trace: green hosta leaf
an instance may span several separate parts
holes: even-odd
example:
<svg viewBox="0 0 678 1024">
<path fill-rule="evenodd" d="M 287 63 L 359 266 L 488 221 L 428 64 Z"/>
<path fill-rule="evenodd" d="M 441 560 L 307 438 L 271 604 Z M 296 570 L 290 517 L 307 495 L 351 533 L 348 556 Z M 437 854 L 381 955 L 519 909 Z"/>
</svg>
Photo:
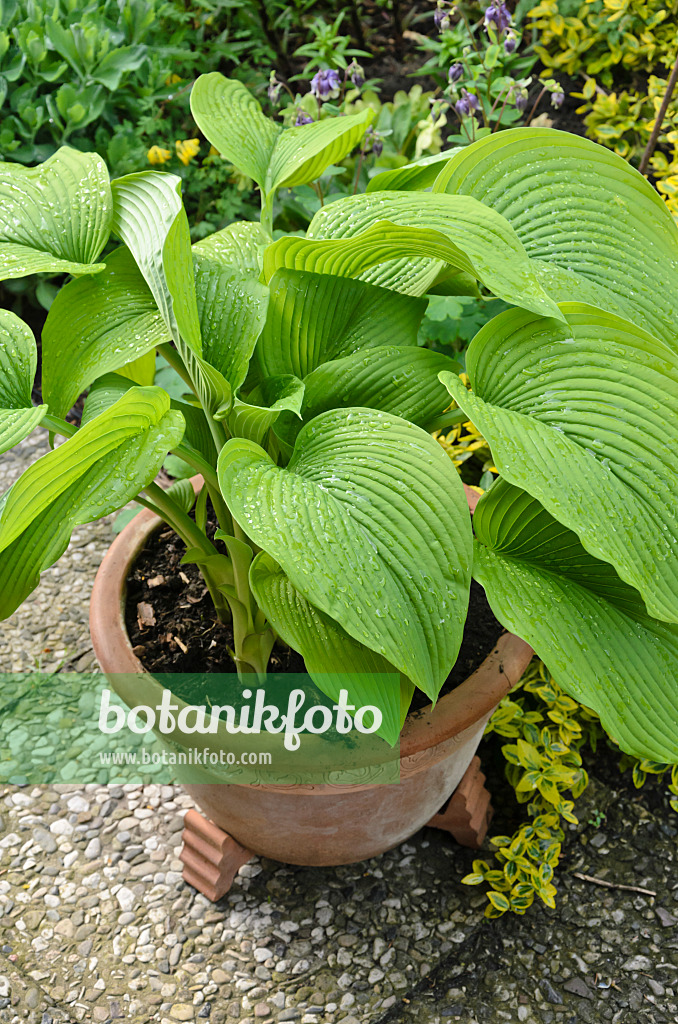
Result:
<svg viewBox="0 0 678 1024">
<path fill-rule="evenodd" d="M 106 268 L 101 274 L 71 282 L 58 292 L 50 308 L 42 334 L 43 354 L 43 394 L 53 414 L 64 416 L 82 392 L 97 378 L 124 365 L 170 340 L 171 334 L 158 310 L 153 297 L 128 249 L 122 246 L 107 257 Z"/>
<path fill-rule="evenodd" d="M 675 349 L 678 330 L 678 229 L 658 193 L 632 166 L 608 149 L 572 134 L 543 128 L 521 128 L 488 136 L 456 153 L 435 184 L 435 191 L 474 197 L 500 213 L 512 224 L 535 264 L 535 269 L 545 290 L 558 301 L 584 301 L 615 312 L 658 336 Z"/>
<path fill-rule="evenodd" d="M 293 585 L 310 603 L 334 620 L 356 640 L 380 654 L 430 696 L 436 696 L 458 654 L 468 599 L 471 535 L 468 511 L 460 478 L 438 444 L 425 431 L 394 416 L 364 408 L 329 412 L 317 417 L 300 432 L 289 468 L 278 468 L 260 447 L 242 440 L 230 440 L 219 455 L 218 472 L 222 492 L 235 519 L 248 536 L 279 563 Z"/>
<path fill-rule="evenodd" d="M 182 448 L 187 445 L 213 465 L 216 463 L 217 452 L 212 434 L 203 411 L 182 401 L 171 399 L 171 405 L 172 409 L 179 411 L 184 418 L 186 424 Z M 195 474 L 195 469 L 191 469 L 191 475 Z"/>
<path fill-rule="evenodd" d="M 345 407 L 364 407 L 382 410 L 424 427 L 450 405 L 450 397 L 446 388 L 439 382 L 438 374 L 445 370 L 458 373 L 461 368 L 448 357 L 442 354 L 409 346 L 386 345 L 368 349 L 322 364 L 304 379 L 305 392 L 301 413 L 303 421 L 307 422 L 327 410 Z M 297 418 L 286 415 L 276 424 L 275 431 L 291 447 L 303 423 Z"/>
<path fill-rule="evenodd" d="M 156 362 L 156 353 L 153 348 L 144 354 L 126 363 L 121 367 L 119 372 L 123 375 L 129 378 L 132 382 L 141 386 L 150 386 L 155 382 Z"/>
<path fill-rule="evenodd" d="M 411 296 L 422 296 L 434 283 L 443 267 L 445 259 L 465 264 L 463 256 L 440 233 L 412 228 L 400 228 L 383 220 L 355 238 L 316 241 L 307 237 L 284 236 L 268 247 L 264 254 L 263 280 L 269 282 L 276 271 L 285 268 L 328 276 L 355 278 Z M 393 259 L 393 251 L 409 254 L 403 258 Z"/>
<path fill-rule="evenodd" d="M 179 211 L 168 228 L 162 248 L 162 269 L 171 301 L 172 310 L 176 320 L 180 339 L 177 343 L 183 350 L 187 344 L 193 354 L 202 355 L 202 343 L 194 275 L 193 260 L 188 220 L 180 198 L 180 194 L 178 190 L 176 196 L 179 200 Z"/>
<path fill-rule="evenodd" d="M 513 228 L 502 216 L 466 196 L 444 196 L 424 193 L 390 192 L 351 196 L 321 209 L 314 217 L 308 229 L 308 237 L 315 239 L 354 238 L 368 228 L 385 220 L 398 226 L 440 233 L 448 240 L 446 251 L 433 255 L 481 281 L 499 297 L 544 315 L 559 316 L 557 308 L 538 283 L 526 252 Z M 381 268 L 373 273 L 373 282 L 417 294 L 427 290 L 411 261 L 401 261 L 392 268 Z M 436 280 L 441 268 L 437 260 L 424 269 L 426 281 L 433 273 L 432 283 Z"/>
<path fill-rule="evenodd" d="M 236 398 L 233 409 L 228 419 L 229 431 L 233 437 L 248 439 L 258 444 L 263 444 L 267 434 L 282 412 L 286 411 L 299 416 L 304 394 L 304 384 L 293 375 L 284 375 L 267 379 L 249 395 L 247 401 Z"/>
<path fill-rule="evenodd" d="M 315 123 L 291 128 L 283 131 L 276 143 L 268 170 L 267 189 L 272 191 L 282 187 L 290 188 L 316 180 L 329 167 L 338 163 L 359 144 L 375 114 L 369 107 L 355 114 L 329 118 Z"/>
<path fill-rule="evenodd" d="M 13 163 L 0 163 L 0 280 L 20 277 L 39 272 L 56 272 L 77 274 L 93 274 L 103 270 L 104 264 L 95 263 L 108 238 L 111 226 L 112 204 L 108 172 L 102 159 L 96 155 L 63 147 L 38 167 L 29 168 Z"/>
<path fill-rule="evenodd" d="M 202 358 L 202 345 L 195 286 L 189 227 L 180 196 L 181 179 L 174 175 L 150 171 L 131 174 L 113 181 L 114 211 L 113 229 L 132 252 L 139 268 L 150 289 L 206 411 L 212 414 L 229 410 L 232 403 L 232 389 L 222 374 Z"/>
<path fill-rule="evenodd" d="M 195 295 L 191 298 L 190 289 L 193 283 L 193 269 L 190 254 L 190 236 L 186 243 L 188 229 L 181 199 L 181 179 L 175 175 L 152 171 L 133 173 L 117 179 L 111 183 L 114 201 L 114 215 L 112 229 L 129 248 L 175 341 L 181 331 L 185 342 L 200 353 L 200 336 Z M 177 292 L 176 301 L 167 277 L 168 266 Z M 169 259 L 165 259 L 165 245 L 169 247 Z"/>
<path fill-rule="evenodd" d="M 214 465 L 216 458 L 216 450 L 210 429 L 202 410 L 181 400 L 170 399 L 170 408 L 180 413 L 184 422 L 183 448 L 187 445 Z M 107 373 L 94 381 L 85 400 L 81 422 L 83 426 L 107 410 L 134 386 L 130 379 L 119 374 Z M 195 470 L 191 469 L 189 475 L 194 475 Z"/>
<path fill-rule="evenodd" d="M 215 72 L 199 76 L 191 90 L 191 111 L 201 131 L 225 159 L 232 163 L 242 172 L 264 187 L 267 171 L 276 141 L 283 129 L 263 114 L 259 103 L 243 84 Z"/>
<path fill-rule="evenodd" d="M 164 250 L 170 231 L 182 213 L 181 194 L 181 179 L 175 174 L 165 174 L 158 171 L 142 171 L 113 180 L 112 184 L 114 204 L 113 230 L 131 252 L 172 336 L 176 340 L 179 330 L 173 298 L 166 277 L 164 261 Z M 173 230 L 171 245 L 176 248 L 175 258 L 181 265 L 173 271 L 174 278 L 182 278 L 187 267 L 189 281 L 193 282 L 193 260 L 187 260 L 180 249 L 185 237 L 179 226 Z M 200 334 L 197 309 L 189 308 L 178 313 L 186 323 L 187 345 L 196 345 L 196 334 Z"/>
<path fill-rule="evenodd" d="M 269 290 L 257 280 L 239 270 L 198 254 L 193 247 L 196 292 L 204 359 L 224 376 L 235 393 L 244 382 L 255 346 L 265 324 Z"/>
<path fill-rule="evenodd" d="M 342 159 L 357 145 L 375 114 L 370 108 L 353 115 L 326 119 L 317 123 L 286 129 L 264 116 L 257 101 L 243 84 L 215 72 L 198 77 L 191 93 L 191 111 L 201 131 L 223 156 L 256 181 L 267 198 L 278 188 L 304 184 L 318 178 L 326 168 Z"/>
<path fill-rule="evenodd" d="M 169 487 L 167 492 L 176 503 L 181 507 L 184 512 L 189 513 L 196 501 L 196 493 L 190 480 L 186 479 L 182 479 L 175 482 Z"/>
<path fill-rule="evenodd" d="M 618 577 L 612 566 L 593 557 L 583 547 L 576 535 L 554 519 L 533 497 L 500 479 L 479 501 L 473 520 L 477 539 L 473 575 L 485 588 L 492 610 L 506 627 L 526 639 L 548 666 L 558 684 L 572 696 L 598 713 L 604 727 L 627 753 L 671 763 L 678 761 L 678 626 L 649 618 L 637 592 Z"/>
<path fill-rule="evenodd" d="M 346 197 L 321 209 L 312 220 L 306 238 L 286 236 L 269 246 L 264 255 L 264 273 L 267 280 L 281 266 L 355 278 L 381 263 L 388 265 L 370 277 L 372 282 L 407 294 L 422 295 L 438 277 L 443 261 L 482 281 L 493 293 L 506 301 L 545 315 L 559 317 L 558 309 L 536 280 L 530 261 L 514 230 L 504 218 L 475 200 L 462 196 L 440 196 L 429 193 L 390 192 Z M 426 257 L 425 261 L 411 261 L 414 256 Z"/>
<path fill-rule="evenodd" d="M 0 615 L 7 618 L 38 584 L 41 572 L 59 558 L 66 548 L 73 528 L 117 510 L 129 501 L 156 475 L 168 450 L 178 444 L 183 434 L 183 421 L 180 414 L 169 409 L 169 397 L 160 389 L 133 387 L 105 412 L 88 423 L 63 444 L 34 463 L 7 492 L 0 517 Z"/>
<path fill-rule="evenodd" d="M 31 434 L 35 427 L 39 425 L 48 409 L 47 405 L 14 409 L 0 408 L 0 454 L 9 450 Z"/>
<path fill-rule="evenodd" d="M 95 380 L 89 390 L 84 403 L 81 420 L 81 426 L 85 426 L 89 422 L 99 416 L 113 405 L 134 386 L 130 379 L 120 374 L 114 373 L 106 373 Z"/>
<path fill-rule="evenodd" d="M 0 309 L 0 454 L 4 453 L 29 435 L 39 423 L 47 410 L 47 405 L 33 406 L 31 396 L 37 365 L 37 350 L 35 340 L 29 327 L 10 311 Z"/>
<path fill-rule="evenodd" d="M 164 471 L 171 477 L 177 480 L 181 480 L 188 479 L 195 475 L 195 469 L 179 456 L 170 453 L 164 461 L 163 466 Z"/>
<path fill-rule="evenodd" d="M 383 723 L 379 733 L 391 744 L 396 743 L 414 689 L 406 679 L 395 686 L 383 677 L 395 671 L 386 659 L 353 639 L 331 618 L 311 605 L 292 584 L 281 568 L 270 555 L 262 551 L 254 560 L 250 569 L 250 583 L 257 603 L 278 634 L 303 656 L 306 668 L 321 691 L 332 698 L 338 698 L 341 688 L 349 689 L 349 702 L 359 706 L 370 704 L 379 707 L 383 715 Z M 349 673 L 355 676 L 348 685 L 345 677 Z"/>
<path fill-rule="evenodd" d="M 303 378 L 322 363 L 357 351 L 391 342 L 395 345 L 416 346 L 417 333 L 426 308 L 426 302 L 347 278 L 283 269 L 274 274 L 270 282 L 271 296 L 265 328 L 257 346 L 256 355 L 259 366 L 265 375 L 291 374 Z"/>
<path fill-rule="evenodd" d="M 263 250 L 270 242 L 270 238 L 258 222 L 236 222 L 195 243 L 193 247 L 194 256 L 205 257 L 211 261 L 226 265 L 247 274 L 258 277 L 263 266 Z"/>
<path fill-rule="evenodd" d="M 446 151 L 424 157 L 403 166 L 390 170 L 382 171 L 371 178 L 367 187 L 367 192 L 372 193 L 387 190 L 410 191 L 417 191 L 431 187 L 453 154 L 460 151 L 455 147 Z"/>
<path fill-rule="evenodd" d="M 558 520 L 578 534 L 587 552 L 613 565 L 621 577 L 642 593 L 650 614 L 668 621 L 678 621 L 678 476 L 674 454 L 678 448 L 678 359 L 666 346 L 619 317 L 581 304 L 563 304 L 567 326 L 516 310 L 503 312 L 478 333 L 467 353 L 466 366 L 474 393 L 469 393 L 457 378 L 445 373 L 442 379 L 458 403 L 489 443 L 500 474 L 538 499 Z"/>
<path fill-rule="evenodd" d="M 447 266 L 440 273 L 429 290 L 428 295 L 433 298 L 442 297 L 472 297 L 481 300 L 481 293 L 476 280 L 471 275 Z M 431 319 L 431 309 L 430 304 L 427 313 L 427 319 Z"/>
</svg>

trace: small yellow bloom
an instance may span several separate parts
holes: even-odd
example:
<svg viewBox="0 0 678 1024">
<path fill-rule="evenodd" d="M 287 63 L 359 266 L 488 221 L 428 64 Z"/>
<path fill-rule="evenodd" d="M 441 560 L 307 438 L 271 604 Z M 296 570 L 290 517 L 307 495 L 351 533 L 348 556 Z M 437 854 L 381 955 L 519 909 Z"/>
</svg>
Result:
<svg viewBox="0 0 678 1024">
<path fill-rule="evenodd" d="M 198 152 L 200 147 L 200 143 L 198 139 L 189 139 L 187 140 L 177 140 L 175 144 L 176 148 L 176 152 L 178 157 L 184 165 L 188 165 L 191 160 Z"/>
<path fill-rule="evenodd" d="M 183 80 L 180 75 L 173 73 L 165 80 L 165 84 L 168 86 L 181 82 Z"/>
<path fill-rule="evenodd" d="M 171 157 L 171 153 L 169 150 L 162 148 L 157 145 L 155 145 L 149 149 L 147 153 L 147 157 L 150 164 L 155 165 L 161 165 L 168 161 Z"/>
</svg>

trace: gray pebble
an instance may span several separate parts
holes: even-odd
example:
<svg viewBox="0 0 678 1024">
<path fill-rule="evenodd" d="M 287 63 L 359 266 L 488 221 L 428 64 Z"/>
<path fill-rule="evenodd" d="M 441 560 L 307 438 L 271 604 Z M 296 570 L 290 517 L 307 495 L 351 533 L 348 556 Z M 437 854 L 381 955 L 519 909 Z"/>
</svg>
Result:
<svg viewBox="0 0 678 1024">
<path fill-rule="evenodd" d="M 628 971 L 650 971 L 652 968 L 652 962 L 649 957 L 641 955 L 636 955 L 626 960 L 622 965 L 622 969 Z"/>
<path fill-rule="evenodd" d="M 57 844 L 52 834 L 44 829 L 39 828 L 34 831 L 33 838 L 43 851 L 47 853 L 54 853 L 57 849 Z"/>
<path fill-rule="evenodd" d="M 85 848 L 84 855 L 88 860 L 93 860 L 99 857 L 101 853 L 101 842 L 99 838 L 92 838 Z"/>
</svg>

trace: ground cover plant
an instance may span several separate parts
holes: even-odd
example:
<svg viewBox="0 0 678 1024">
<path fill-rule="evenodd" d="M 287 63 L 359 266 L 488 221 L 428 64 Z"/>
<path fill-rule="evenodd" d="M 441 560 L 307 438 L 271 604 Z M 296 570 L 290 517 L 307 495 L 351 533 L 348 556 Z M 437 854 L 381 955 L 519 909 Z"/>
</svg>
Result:
<svg viewBox="0 0 678 1024">
<path fill-rule="evenodd" d="M 500 622 L 530 642 L 564 690 L 594 710 L 624 750 L 657 762 L 675 762 L 677 668 L 675 418 L 678 366 L 675 350 L 677 229 L 657 194 L 625 161 L 585 140 L 539 128 L 490 135 L 456 153 L 430 183 L 417 165 L 317 211 L 305 236 L 270 237 L 276 189 L 315 180 L 364 136 L 371 111 L 285 130 L 266 117 L 241 83 L 207 74 L 191 94 L 194 117 L 213 146 L 260 185 L 262 222 L 233 225 L 191 246 L 177 178 L 154 170 L 110 181 L 101 159 L 66 148 L 37 168 L 3 167 L 2 273 L 6 278 L 59 269 L 76 277 L 56 296 L 43 335 L 43 406 L 29 403 L 36 354 L 29 330 L 11 313 L 3 313 L 4 396 L 3 449 L 15 444 L 40 422 L 69 439 L 30 468 L 4 497 L 0 524 L 2 614 L 11 614 L 64 549 L 74 525 L 115 510 L 137 494 L 176 528 L 205 577 L 219 615 L 233 622 L 235 660 L 242 674 L 264 671 L 276 634 L 298 651 L 330 697 L 335 666 L 362 673 L 364 697 L 384 708 L 384 735 L 394 741 L 415 686 L 434 699 L 454 662 L 463 630 L 471 574 L 481 583 Z M 466 355 L 469 390 L 449 357 L 416 346 L 426 290 L 444 281 L 473 292 L 477 279 L 509 307 L 478 332 Z M 487 442 L 500 476 L 478 503 L 472 532 L 460 476 L 426 428 L 443 415 L 454 398 L 450 422 L 471 420 Z M 165 492 L 152 482 L 169 449 L 204 474 L 205 484 L 190 520 L 187 486 Z M 157 348 L 185 380 L 189 398 L 178 402 L 151 381 Z M 208 494 L 216 511 L 227 555 L 215 547 L 203 530 Z M 80 430 L 62 421 L 76 396 L 90 388 Z M 400 689 L 384 688 L 382 672 L 399 672 Z M 99 262 L 110 233 L 122 244 Z"/>
<path fill-rule="evenodd" d="M 574 77 L 569 89 L 571 97 L 580 102 L 573 114 L 582 117 L 586 135 L 623 156 L 650 177 L 674 217 L 678 219 L 678 161 L 676 150 L 675 99 L 662 109 L 665 94 L 672 95 L 676 81 L 670 70 L 675 63 L 678 43 L 675 6 L 635 1 L 597 0 L 580 5 L 558 0 L 544 0 L 529 12 L 529 23 L 539 36 L 536 52 L 544 66 L 543 75 L 564 72 Z M 662 120 L 654 133 L 658 116 Z"/>
<path fill-rule="evenodd" d="M 575 0 L 543 0 L 529 11 L 530 23 L 540 35 L 536 51 L 543 64 L 552 73 L 563 71 L 570 75 L 584 74 L 598 80 L 607 88 L 613 86 L 615 73 L 627 74 L 633 71 L 651 72 L 671 67 L 675 58 L 677 5 L 663 3 L 658 0 L 590 0 L 582 4 Z"/>
<path fill-rule="evenodd" d="M 490 840 L 495 861 L 479 858 L 473 861 L 472 870 L 461 880 L 469 886 L 485 885 L 488 902 L 484 916 L 495 918 L 508 912 L 523 915 L 537 898 L 548 907 L 556 907 L 557 875 L 566 827 L 582 823 L 580 801 L 590 778 L 584 764 L 593 765 L 606 745 L 616 755 L 618 771 L 631 773 L 634 788 L 641 789 L 650 777 L 666 788 L 671 810 L 678 812 L 678 765 L 659 764 L 623 754 L 603 731 L 596 714 L 562 692 L 542 662 L 535 659 L 519 683 L 501 703 L 488 723 L 485 735 L 505 742 L 500 746 L 507 779 L 526 818 L 511 835 L 493 835 Z M 599 826 L 601 821 L 595 812 L 587 824 Z"/>
<path fill-rule="evenodd" d="M 653 146 L 650 141 L 670 81 L 651 75 L 643 92 L 635 89 L 606 92 L 596 87 L 592 80 L 585 82 L 581 92 L 571 94 L 583 101 L 577 112 L 584 116 L 587 135 L 623 156 L 635 166 L 640 165 L 649 144 L 651 153 L 646 160 L 646 169 L 674 218 L 678 220 L 678 127 L 677 99 L 672 96 L 662 116 L 659 134 Z"/>
</svg>

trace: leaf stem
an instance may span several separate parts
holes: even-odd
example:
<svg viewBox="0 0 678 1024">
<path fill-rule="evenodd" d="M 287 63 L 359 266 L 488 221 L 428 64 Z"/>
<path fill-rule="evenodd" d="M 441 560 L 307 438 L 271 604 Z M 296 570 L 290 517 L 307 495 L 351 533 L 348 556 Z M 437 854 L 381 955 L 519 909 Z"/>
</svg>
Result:
<svg viewBox="0 0 678 1024">
<path fill-rule="evenodd" d="M 171 453 L 182 459 L 195 469 L 202 475 L 206 483 L 210 486 L 218 489 L 219 485 L 215 469 L 201 454 L 185 442 L 182 442 L 174 448 Z"/>
<path fill-rule="evenodd" d="M 76 424 L 72 424 L 59 417 L 46 413 L 38 425 L 54 433 L 68 438 L 74 436 L 77 432 L 79 428 Z"/>
<path fill-rule="evenodd" d="M 546 91 L 544 86 L 539 93 L 535 101 L 528 117 L 525 122 L 525 127 L 529 126 L 539 104 Z"/>
<path fill-rule="evenodd" d="M 218 551 L 205 534 L 171 496 L 155 483 L 151 482 L 144 489 L 150 500 L 165 520 L 185 543 L 188 549 L 197 547 L 205 553 L 206 557 L 220 557 Z M 226 621 L 228 606 L 227 602 L 204 565 L 199 564 L 198 566 L 207 586 L 218 616 L 222 621 Z M 138 497 L 139 502 L 144 504 L 144 498 Z"/>
<path fill-rule="evenodd" d="M 273 234 L 273 196 L 269 196 L 265 195 L 263 186 L 260 186 L 261 196 L 261 213 L 260 222 L 262 227 L 271 238 Z"/>
<path fill-rule="evenodd" d="M 208 488 L 209 495 L 221 528 L 227 531 L 232 530 L 232 519 L 229 511 L 220 489 L 218 478 L 214 467 L 198 452 L 189 445 L 182 442 L 171 453 L 184 460 L 201 474 Z"/>
<path fill-rule="evenodd" d="M 217 550 L 205 534 L 169 494 L 155 482 L 151 482 L 144 489 L 149 498 L 160 511 L 168 523 L 188 546 L 200 548 L 208 555 L 218 554 Z"/>
<path fill-rule="evenodd" d="M 443 413 L 431 421 L 427 423 L 425 429 L 430 433 L 439 430 L 445 430 L 468 421 L 469 417 L 462 409 L 455 409 Z"/>
<path fill-rule="evenodd" d="M 179 352 L 170 343 L 164 343 L 157 348 L 160 352 L 196 397 L 201 398 L 197 387 Z M 216 420 L 203 408 L 204 413 L 218 453 L 228 439 L 225 426 Z"/>
<path fill-rule="evenodd" d="M 505 98 L 503 104 L 499 113 L 497 121 L 494 127 L 492 128 L 491 133 L 492 134 L 497 131 L 501 123 L 501 120 L 508 101 L 509 97 L 511 93 L 511 86 L 507 90 Z"/>
<path fill-rule="evenodd" d="M 179 353 L 170 343 L 164 343 L 158 346 L 159 353 L 165 358 L 168 363 L 178 374 L 191 391 L 196 394 L 194 385 Z"/>
<path fill-rule="evenodd" d="M 364 154 L 361 148 L 357 165 L 357 169 L 355 179 L 353 190 L 353 194 L 355 195 L 357 191 L 359 181 L 363 163 L 364 158 Z"/>
</svg>

